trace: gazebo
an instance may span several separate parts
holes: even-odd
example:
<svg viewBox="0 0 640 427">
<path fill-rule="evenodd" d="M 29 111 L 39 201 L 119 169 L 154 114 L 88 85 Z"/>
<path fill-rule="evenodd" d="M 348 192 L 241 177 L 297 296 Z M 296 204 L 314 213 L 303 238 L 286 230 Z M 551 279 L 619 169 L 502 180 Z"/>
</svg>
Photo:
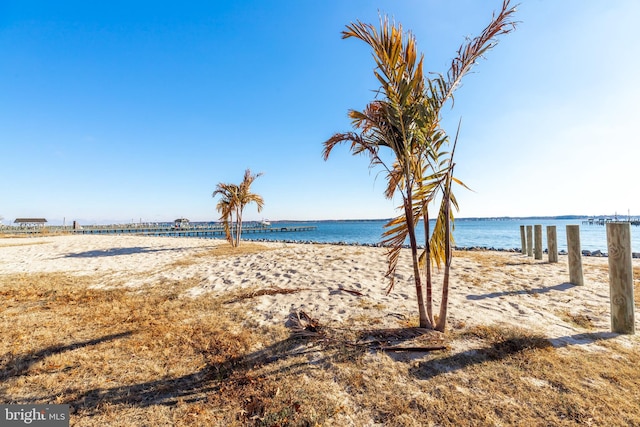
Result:
<svg viewBox="0 0 640 427">
<path fill-rule="evenodd" d="M 174 221 L 175 227 L 176 228 L 185 228 L 189 227 L 190 223 L 189 219 L 185 218 L 179 218 Z"/>
<path fill-rule="evenodd" d="M 44 218 L 16 218 L 14 222 L 16 224 L 17 224 L 22 227 L 44 227 L 47 222 L 48 221 Z"/>
</svg>

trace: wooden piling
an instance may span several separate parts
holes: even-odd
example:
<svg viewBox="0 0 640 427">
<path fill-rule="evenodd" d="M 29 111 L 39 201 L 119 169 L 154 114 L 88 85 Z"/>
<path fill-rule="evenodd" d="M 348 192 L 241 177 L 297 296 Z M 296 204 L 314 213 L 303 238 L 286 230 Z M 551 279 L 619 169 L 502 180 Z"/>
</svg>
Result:
<svg viewBox="0 0 640 427">
<path fill-rule="evenodd" d="M 558 263 L 558 258 L 557 237 L 556 226 L 546 226 L 547 232 L 548 254 L 549 263 Z"/>
<path fill-rule="evenodd" d="M 607 223 L 606 228 L 608 251 L 611 316 L 611 328 L 613 333 L 630 334 L 635 334 L 633 273 L 631 243 L 631 232 L 629 223 Z"/>
<path fill-rule="evenodd" d="M 533 233 L 532 226 L 528 225 L 530 226 L 526 226 L 527 236 L 527 254 L 529 257 L 533 256 Z"/>
<path fill-rule="evenodd" d="M 542 255 L 543 251 L 542 246 L 542 225 L 534 225 L 534 229 L 535 241 L 534 247 L 535 259 L 538 260 L 542 260 Z"/>
<path fill-rule="evenodd" d="M 582 267 L 580 238 L 579 225 L 567 225 L 566 228 L 567 240 L 570 283 L 581 286 L 584 285 L 583 271 Z"/>
<path fill-rule="evenodd" d="M 523 225 L 520 226 L 521 244 L 521 253 L 526 255 L 527 243 L 525 231 L 525 226 Z"/>
</svg>

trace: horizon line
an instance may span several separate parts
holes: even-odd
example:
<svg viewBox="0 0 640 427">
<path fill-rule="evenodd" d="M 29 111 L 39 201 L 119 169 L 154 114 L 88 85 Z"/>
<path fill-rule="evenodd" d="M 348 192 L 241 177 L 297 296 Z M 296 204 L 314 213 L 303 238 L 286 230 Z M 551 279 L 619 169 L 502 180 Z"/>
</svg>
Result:
<svg viewBox="0 0 640 427">
<path fill-rule="evenodd" d="M 547 215 L 512 216 L 508 215 L 496 216 L 478 216 L 458 217 L 454 220 L 490 220 L 513 219 L 569 219 L 592 218 L 626 218 L 635 218 L 639 216 L 623 215 L 616 213 L 612 214 L 587 215 L 583 214 Z M 74 220 L 67 222 L 66 218 L 62 220 L 56 219 L 47 222 L 53 225 L 60 223 L 60 225 L 71 225 L 75 221 L 82 225 L 136 224 L 147 223 L 172 223 L 176 219 L 170 220 L 144 221 L 141 220 L 136 222 L 123 220 Z M 390 221 L 393 217 L 386 218 L 343 218 L 321 219 L 287 219 L 267 220 L 270 222 L 310 222 L 333 221 Z M 196 223 L 203 223 L 220 222 L 219 218 L 214 220 L 195 220 L 189 222 Z M 263 221 L 266 219 L 251 219 L 242 222 L 258 222 Z M 14 221 L 10 221 L 9 225 L 14 223 Z"/>
</svg>

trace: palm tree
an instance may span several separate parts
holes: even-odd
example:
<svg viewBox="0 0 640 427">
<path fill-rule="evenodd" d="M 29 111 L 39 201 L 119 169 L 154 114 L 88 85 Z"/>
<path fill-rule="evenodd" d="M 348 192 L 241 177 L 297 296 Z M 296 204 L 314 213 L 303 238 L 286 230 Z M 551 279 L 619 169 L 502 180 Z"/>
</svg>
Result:
<svg viewBox="0 0 640 427">
<path fill-rule="evenodd" d="M 235 240 L 232 233 L 233 219 L 233 215 L 236 211 L 236 208 L 238 196 L 238 186 L 234 184 L 219 183 L 212 195 L 214 198 L 220 194 L 221 197 L 216 206 L 217 211 L 221 214 L 220 219 L 223 224 L 226 238 L 228 242 L 235 246 Z"/>
<path fill-rule="evenodd" d="M 391 24 L 385 17 L 379 33 L 372 25 L 359 22 L 347 26 L 342 38 L 356 37 L 371 46 L 376 66 L 374 73 L 381 85 L 378 91 L 382 98 L 370 102 L 362 112 L 353 110 L 349 112 L 355 132 L 336 133 L 324 143 L 323 157 L 326 161 L 332 149 L 340 143 L 350 142 L 352 154 L 368 154 L 372 166 L 379 165 L 386 170 L 388 181 L 385 196 L 391 199 L 397 192 L 402 198 L 402 214 L 387 224 L 383 242 L 390 248 L 387 254 L 389 266 L 386 276 L 390 279 L 389 292 L 393 288 L 395 271 L 404 242 L 409 239 L 420 322 L 420 326 L 444 331 L 446 323 L 449 272 L 452 252 L 451 223 L 452 219 L 451 206 L 458 207 L 451 190 L 452 182 L 460 182 L 453 177 L 455 144 L 450 154 L 442 150 L 449 139 L 440 125 L 442 108 L 451 99 L 462 78 L 485 52 L 495 45 L 497 36 L 510 32 L 515 24 L 509 20 L 516 8 L 509 8 L 509 0 L 504 0 L 500 14 L 495 15 L 480 36 L 461 46 L 446 76 L 438 74 L 429 80 L 423 76 L 423 55 L 418 58 L 415 39 L 411 34 L 405 35 L 400 25 Z M 437 322 L 433 314 L 432 303 L 431 260 L 438 265 L 444 264 L 443 298 Z M 441 202 L 434 229 L 430 236 L 428 206 L 440 196 Z M 419 254 L 415 227 L 421 218 L 425 228 L 425 250 Z M 381 147 L 389 148 L 393 154 L 393 164 L 386 164 L 378 154 Z M 425 305 L 420 267 L 425 270 L 427 304 Z"/>
<path fill-rule="evenodd" d="M 236 246 L 239 246 L 242 230 L 242 216 L 244 208 L 247 204 L 254 203 L 257 205 L 257 211 L 260 213 L 264 205 L 264 199 L 259 195 L 251 192 L 250 188 L 255 179 L 261 176 L 262 173 L 252 175 L 250 169 L 246 169 L 243 180 L 239 186 L 238 197 L 237 225 L 236 242 Z"/>
<path fill-rule="evenodd" d="M 220 220 L 223 222 L 226 238 L 235 248 L 240 245 L 242 230 L 242 221 L 243 211 L 246 205 L 250 203 L 256 203 L 259 213 L 265 204 L 263 198 L 259 195 L 251 192 L 250 188 L 254 180 L 263 173 L 252 175 L 250 169 L 246 169 L 243 180 L 239 185 L 226 183 L 219 183 L 211 197 L 221 196 L 216 206 L 217 211 L 221 214 Z"/>
</svg>

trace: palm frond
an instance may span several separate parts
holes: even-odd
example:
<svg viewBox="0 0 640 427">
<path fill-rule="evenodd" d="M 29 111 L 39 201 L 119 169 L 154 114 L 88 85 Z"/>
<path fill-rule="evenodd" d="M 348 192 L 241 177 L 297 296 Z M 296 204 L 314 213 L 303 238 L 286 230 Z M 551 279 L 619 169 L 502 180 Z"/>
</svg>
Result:
<svg viewBox="0 0 640 427">
<path fill-rule="evenodd" d="M 516 12 L 516 7 L 510 7 L 510 0 L 504 0 L 501 10 L 497 15 L 494 13 L 488 26 L 484 28 L 480 35 L 461 45 L 457 51 L 457 55 L 453 60 L 446 77 L 439 75 L 433 79 L 429 79 L 428 86 L 435 113 L 439 115 L 440 111 L 447 101 L 453 98 L 453 93 L 461 83 L 462 77 L 468 73 L 475 64 L 484 54 L 498 43 L 498 37 L 512 32 L 515 28 L 516 22 L 511 20 L 512 15 Z"/>
<path fill-rule="evenodd" d="M 389 285 L 387 288 L 387 294 L 393 290 L 395 283 L 395 274 L 402 249 L 408 236 L 409 231 L 407 225 L 406 216 L 403 214 L 389 221 L 384 227 L 382 245 L 387 246 L 387 260 L 388 264 L 385 276 L 389 281 Z"/>
</svg>

